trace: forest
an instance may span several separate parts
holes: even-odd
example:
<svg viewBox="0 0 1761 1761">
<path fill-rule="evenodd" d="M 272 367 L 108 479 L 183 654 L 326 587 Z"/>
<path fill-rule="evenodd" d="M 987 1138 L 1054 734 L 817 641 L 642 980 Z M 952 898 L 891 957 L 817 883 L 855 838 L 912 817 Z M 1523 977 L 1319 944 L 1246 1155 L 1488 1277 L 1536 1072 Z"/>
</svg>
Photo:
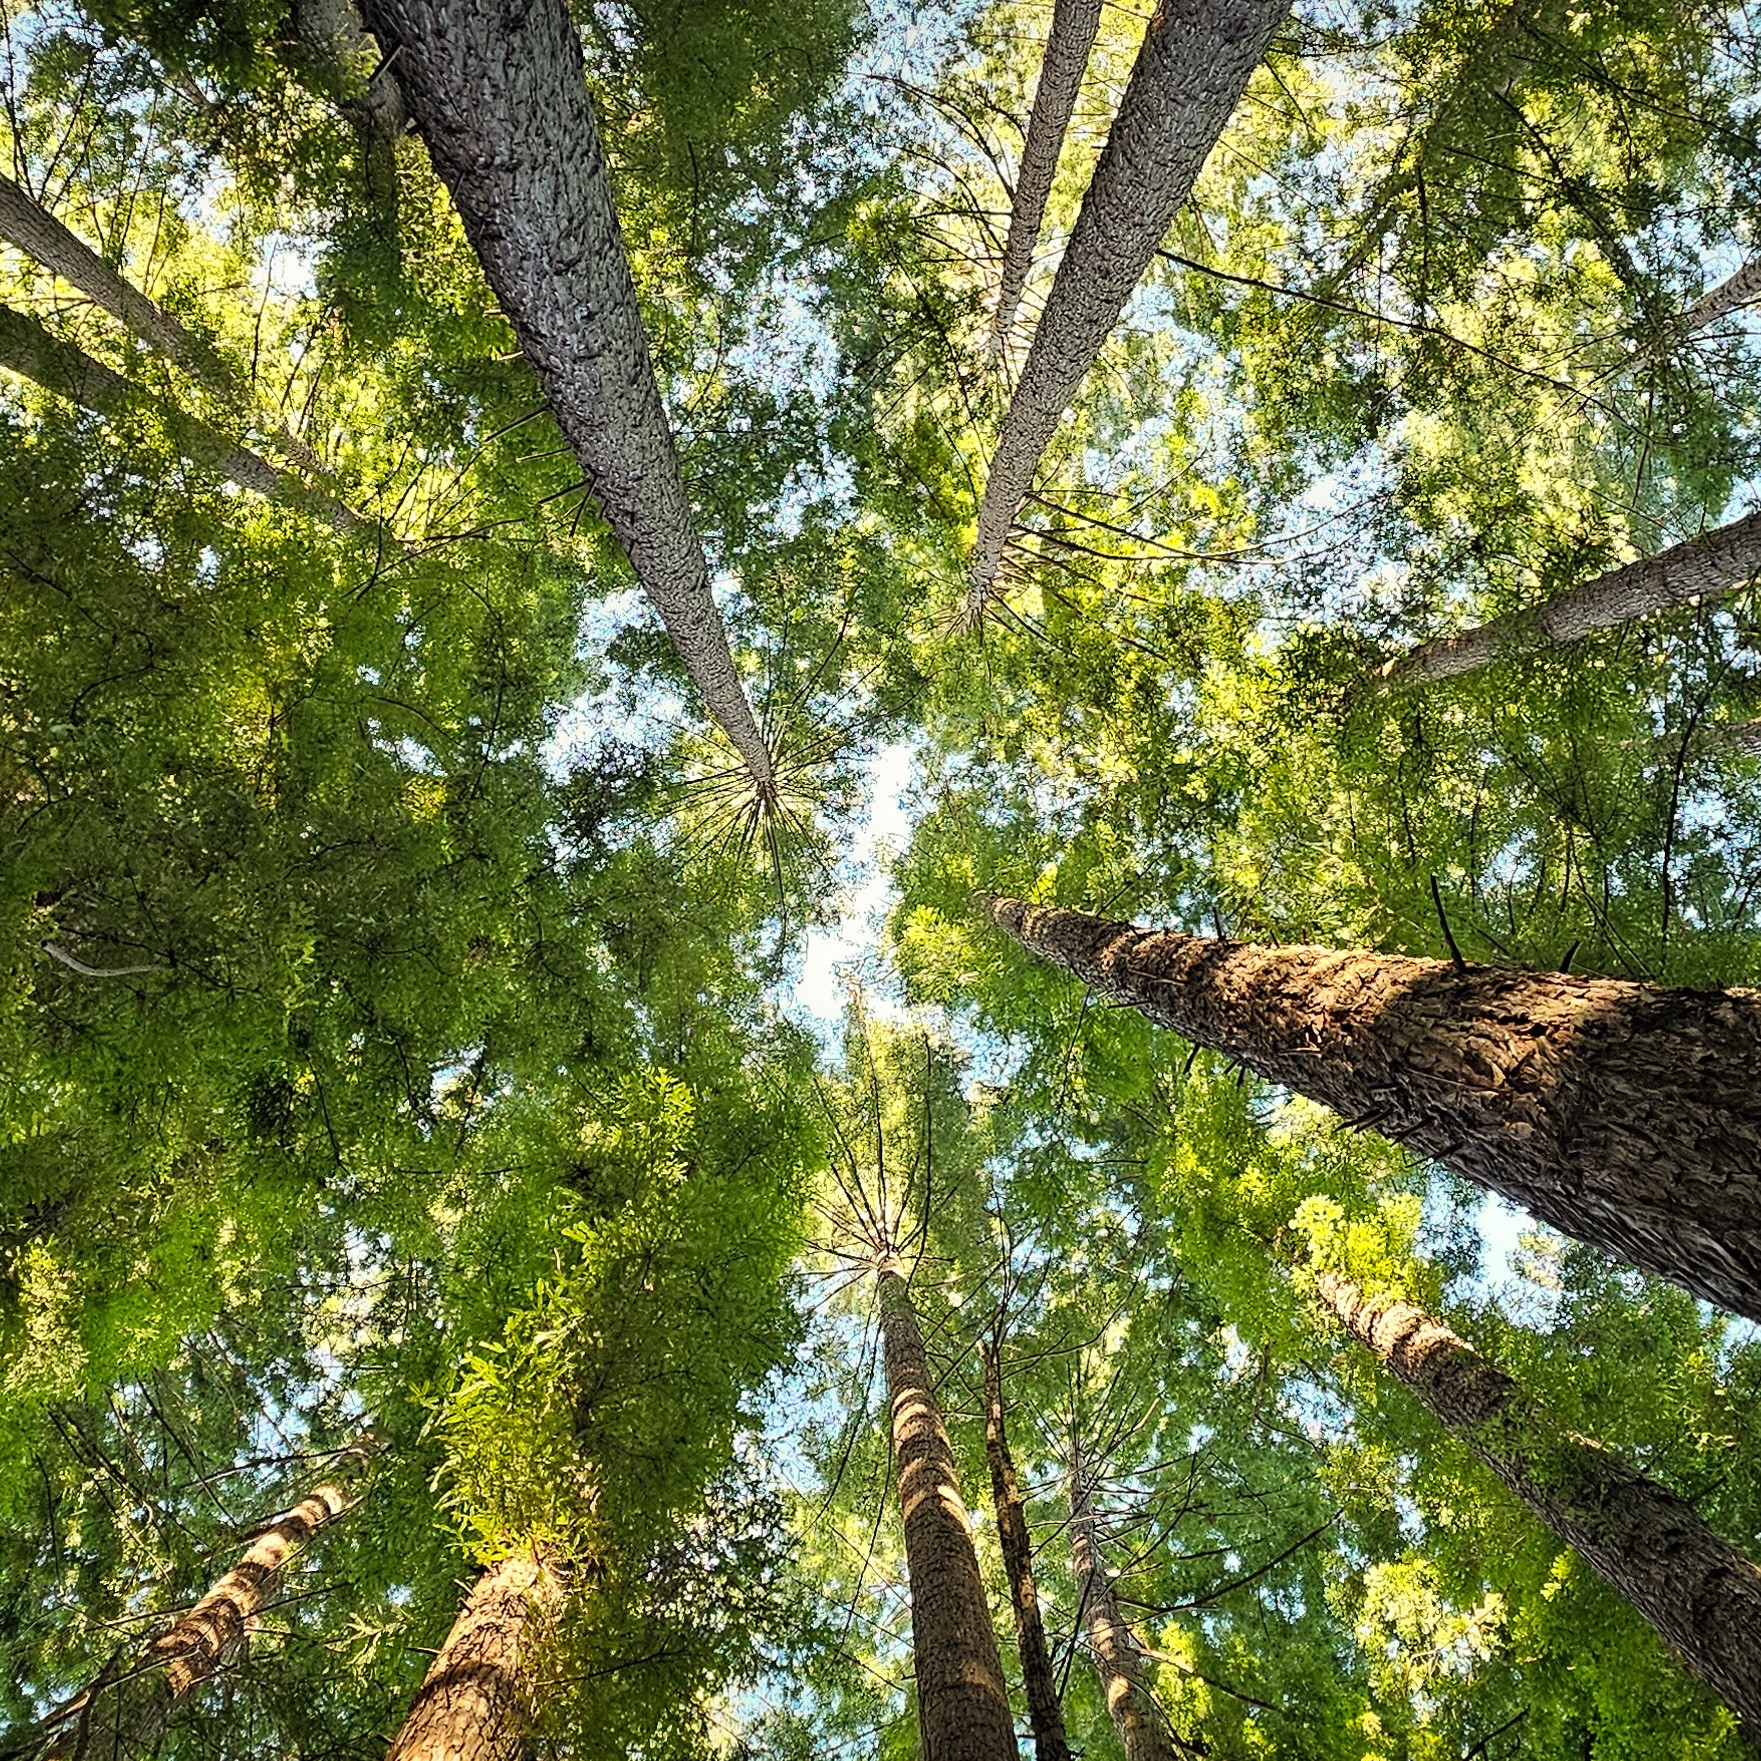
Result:
<svg viewBox="0 0 1761 1761">
<path fill-rule="evenodd" d="M 1743 1761 L 1761 1737 L 1761 19 L 1723 0 L 0 0 L 0 1603 L 0 1761 L 915 1761 Z"/>
</svg>

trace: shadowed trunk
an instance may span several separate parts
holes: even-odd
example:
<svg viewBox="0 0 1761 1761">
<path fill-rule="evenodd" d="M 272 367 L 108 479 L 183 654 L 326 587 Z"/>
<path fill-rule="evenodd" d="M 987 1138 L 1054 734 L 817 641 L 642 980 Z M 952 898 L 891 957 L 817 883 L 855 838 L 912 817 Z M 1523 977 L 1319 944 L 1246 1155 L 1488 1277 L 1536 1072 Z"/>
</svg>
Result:
<svg viewBox="0 0 1761 1761">
<path fill-rule="evenodd" d="M 189 462 L 250 491 L 323 520 L 341 534 L 359 532 L 365 524 L 350 509 L 193 416 L 172 407 L 54 335 L 33 318 L 12 308 L 0 306 L 0 366 L 94 413 L 113 419 L 134 412 L 150 412 L 166 431 L 180 455 Z"/>
<path fill-rule="evenodd" d="M 1138 1639 L 1122 1613 L 1102 1555 L 1091 1482 L 1083 1470 L 1080 1447 L 1074 1444 L 1069 1479 L 1071 1560 L 1078 1593 L 1079 1618 L 1126 1761 L 1174 1761 L 1175 1749 L 1163 1716 L 1147 1684 L 1147 1660 Z"/>
<path fill-rule="evenodd" d="M 1165 932 L 999 897 L 986 903 L 992 921 L 1105 996 L 1381 1133 L 1514 1200 L 1557 1229 L 1753 1319 L 1761 1315 L 1761 993 L 1664 990 L 1625 981 L 1507 970 L 1359 951 L 1254 945 Z"/>
<path fill-rule="evenodd" d="M 1006 1437 L 999 1344 L 993 1339 L 982 1342 L 987 1458 L 990 1471 L 1000 1546 L 1010 1586 L 1023 1682 L 1038 1761 L 1069 1761 L 1069 1750 L 1055 1676 L 1045 1636 L 1033 1566 L 1031 1541 L 1015 1467 Z"/>
<path fill-rule="evenodd" d="M 517 8 L 492 0 L 367 0 L 366 20 L 396 67 L 404 97 L 499 302 L 601 509 L 710 713 L 721 724 L 762 796 L 775 793 L 771 758 L 735 668 L 652 363 L 606 170 L 576 27 L 563 0 L 532 0 Z"/>
<path fill-rule="evenodd" d="M 348 1508 L 348 1497 L 339 1485 L 325 1483 L 268 1526 L 231 1571 L 152 1642 L 142 1658 L 122 1674 L 100 1682 L 52 1715 L 49 1739 L 36 1751 L 37 1761 L 122 1761 L 157 1748 L 180 1701 L 233 1657 L 276 1592 L 280 1572 L 289 1555 L 304 1547 L 317 1531 Z"/>
<path fill-rule="evenodd" d="M 1706 292 L 1682 317 L 1681 328 L 1684 335 L 1690 335 L 1737 309 L 1761 300 L 1761 255 L 1747 261 L 1733 274 Z"/>
<path fill-rule="evenodd" d="M 1653 1627 L 1682 1661 L 1754 1729 L 1761 1730 L 1761 1568 L 1718 1537 L 1685 1501 L 1631 1468 L 1597 1444 L 1563 1428 L 1513 1380 L 1445 1326 L 1409 1302 L 1370 1297 L 1338 1273 L 1320 1273 L 1316 1279 L 1316 1294 L 1354 1336 L 1374 1352 L 1446 1428 L 1457 1434 L 1539 1521 L 1570 1546 Z"/>
<path fill-rule="evenodd" d="M 905 1280 L 889 1265 L 878 1272 L 877 1292 L 909 1577 L 916 1684 L 925 1761 L 1018 1761 L 1012 1718 L 993 1625 L 947 1433 L 939 1409 L 920 1332 Z"/>
<path fill-rule="evenodd" d="M 1381 667 L 1377 676 L 1398 685 L 1433 683 L 1470 674 L 1513 652 L 1568 645 L 1599 629 L 1615 626 L 1684 601 L 1714 599 L 1747 585 L 1761 570 L 1761 511 L 1654 555 L 1609 571 L 1538 606 L 1515 612 L 1458 634 L 1429 641 Z"/>
<path fill-rule="evenodd" d="M 485 1571 L 478 1579 L 416 1695 L 407 1718 L 391 1744 L 387 1761 L 516 1761 L 526 1753 L 532 1713 L 527 1668 L 535 1624 L 553 1611 L 561 1596 L 561 1581 L 553 1564 L 539 1554 L 510 1557 Z"/>
<path fill-rule="evenodd" d="M 1289 0 L 1167 0 L 1154 13 L 1035 333 L 1029 355 L 1006 412 L 984 492 L 966 605 L 967 622 L 977 624 L 991 592 L 1010 528 L 1047 444 L 1178 212 L 1289 8 Z"/>
<path fill-rule="evenodd" d="M 295 0 L 294 19 L 301 47 L 315 77 L 355 129 L 361 148 L 369 194 L 381 222 L 394 240 L 398 229 L 395 147 L 407 129 L 408 117 L 396 71 L 382 61 L 378 46 L 368 34 L 355 0 Z"/>
<path fill-rule="evenodd" d="M 1030 268 L 1068 124 L 1075 105 L 1101 17 L 1101 0 L 1055 0 L 1052 20 L 1020 159 L 1002 263 L 999 297 L 991 339 L 991 358 L 999 359 L 1006 347 Z"/>
</svg>

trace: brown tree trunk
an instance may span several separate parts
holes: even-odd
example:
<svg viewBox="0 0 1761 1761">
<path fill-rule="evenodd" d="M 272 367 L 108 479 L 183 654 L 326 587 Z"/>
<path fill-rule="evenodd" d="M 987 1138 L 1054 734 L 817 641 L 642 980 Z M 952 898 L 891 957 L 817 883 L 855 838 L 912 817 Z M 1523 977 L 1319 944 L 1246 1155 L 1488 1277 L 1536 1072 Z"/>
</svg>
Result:
<svg viewBox="0 0 1761 1761">
<path fill-rule="evenodd" d="M 1737 309 L 1761 300 L 1761 255 L 1751 258 L 1730 276 L 1706 292 L 1682 317 L 1681 325 L 1684 335 L 1690 335 Z"/>
<path fill-rule="evenodd" d="M 516 1761 L 526 1753 L 532 1712 L 527 1666 L 536 1624 L 560 1602 L 561 1584 L 555 1566 L 541 1554 L 516 1555 L 488 1569 L 478 1579 L 415 1698 L 404 1723 L 391 1744 L 387 1761 Z"/>
<path fill-rule="evenodd" d="M 244 488 L 323 520 L 339 533 L 355 533 L 364 523 L 350 509 L 184 411 L 177 410 L 54 335 L 36 319 L 13 308 L 0 306 L 0 366 L 94 413 L 114 419 L 134 411 L 149 411 L 162 424 L 182 458 Z"/>
<path fill-rule="evenodd" d="M 1055 1676 L 1045 1635 L 1033 1567 L 1032 1546 L 1017 1476 L 1006 1434 L 999 1345 L 993 1338 L 982 1343 L 986 1422 L 986 1444 L 1000 1544 L 1011 1592 L 1023 1683 L 1038 1761 L 1069 1761 L 1069 1750 Z"/>
<path fill-rule="evenodd" d="M 1127 1761 L 1174 1761 L 1175 1751 L 1163 1714 L 1147 1684 L 1146 1657 L 1136 1635 L 1122 1614 L 1114 1587 L 1106 1571 L 1092 1495 L 1092 1484 L 1083 1471 L 1080 1447 L 1074 1444 L 1068 1481 L 1072 1569 L 1075 1576 L 1082 1627 L 1102 1685 L 1104 1697 Z"/>
<path fill-rule="evenodd" d="M 991 339 L 991 358 L 999 360 L 1007 344 L 1034 254 L 1069 120 L 1074 108 L 1101 17 L 1101 0 L 1055 0 L 1052 20 L 1020 158 L 1002 264 L 999 296 Z"/>
<path fill-rule="evenodd" d="M 1574 1549 L 1752 1729 L 1761 1730 L 1761 1568 L 1713 1533 L 1689 1504 L 1594 1443 L 1563 1428 L 1515 1382 L 1439 1321 L 1404 1300 L 1369 1297 L 1339 1273 L 1320 1273 L 1315 1292 L 1352 1334 L 1373 1351 L 1446 1428 L 1457 1434 L 1539 1521 Z"/>
<path fill-rule="evenodd" d="M 1654 555 L 1609 571 L 1538 606 L 1514 612 L 1458 634 L 1429 641 L 1379 668 L 1378 677 L 1399 685 L 1433 683 L 1470 674 L 1515 651 L 1568 645 L 1599 629 L 1615 626 L 1684 601 L 1715 599 L 1750 583 L 1761 570 L 1761 511 Z"/>
<path fill-rule="evenodd" d="M 886 1265 L 877 1276 L 877 1292 L 909 1577 L 916 1681 L 924 1761 L 1019 1761 L 1010 1707 L 988 1602 L 978 1565 L 971 1528 L 908 1288 L 897 1270 Z"/>
<path fill-rule="evenodd" d="M 276 1592 L 280 1572 L 289 1555 L 306 1546 L 317 1531 L 348 1508 L 348 1496 L 339 1485 L 325 1483 L 266 1528 L 231 1571 L 151 1643 L 142 1659 L 125 1673 L 99 1683 L 54 1713 L 47 1742 L 37 1751 L 38 1761 L 122 1761 L 158 1747 L 180 1700 L 215 1674 L 237 1651 Z"/>
<path fill-rule="evenodd" d="M 773 764 L 733 661 L 651 359 L 610 188 L 575 24 L 563 0 L 367 0 L 366 20 L 395 64 L 403 96 L 494 290 L 592 492 L 703 700 L 734 746 L 761 795 L 774 795 Z"/>
<path fill-rule="evenodd" d="M 1519 972 L 1369 952 L 1253 945 L 1145 928 L 1000 897 L 986 906 L 993 922 L 1103 995 L 1336 1111 L 1353 1124 L 1368 1125 L 1524 1206 L 1555 1228 L 1744 1315 L 1761 1320 L 1761 992 L 1663 990 L 1620 980 Z"/>
<path fill-rule="evenodd" d="M 1177 214 L 1289 7 L 1290 0 L 1166 0 L 1154 9 L 1131 78 L 1081 208 L 1000 431 L 981 505 L 966 607 L 967 622 L 975 625 L 984 613 L 1013 520 L 1052 435 Z"/>
</svg>

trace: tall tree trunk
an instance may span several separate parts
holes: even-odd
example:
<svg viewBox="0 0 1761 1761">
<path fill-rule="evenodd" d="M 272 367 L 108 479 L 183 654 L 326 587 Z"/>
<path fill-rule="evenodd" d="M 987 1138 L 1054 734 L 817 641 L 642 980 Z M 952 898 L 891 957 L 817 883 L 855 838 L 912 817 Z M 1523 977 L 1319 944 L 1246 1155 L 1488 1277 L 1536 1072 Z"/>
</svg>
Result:
<svg viewBox="0 0 1761 1761">
<path fill-rule="evenodd" d="M 121 1761 L 155 1749 L 163 1738 L 178 1702 L 216 1673 L 235 1654 L 275 1594 L 281 1569 L 289 1555 L 304 1547 L 317 1531 L 348 1508 L 348 1496 L 340 1485 L 324 1483 L 263 1531 L 232 1570 L 150 1644 L 141 1660 L 122 1674 L 96 1684 L 53 1714 L 47 1741 L 37 1752 L 38 1761 Z"/>
<path fill-rule="evenodd" d="M 1626 981 L 1496 969 L 1372 952 L 1253 945 L 1150 929 L 999 897 L 986 906 L 993 922 L 1103 995 L 1328 1107 L 1356 1125 L 1368 1125 L 1528 1208 L 1551 1226 L 1753 1319 L 1761 1312 L 1761 992 L 1663 990 Z"/>
<path fill-rule="evenodd" d="M 1378 677 L 1399 685 L 1433 683 L 1470 674 L 1518 650 L 1569 645 L 1598 629 L 1615 626 L 1683 601 L 1715 599 L 1748 584 L 1761 570 L 1761 511 L 1656 554 L 1603 574 L 1540 605 L 1509 614 L 1463 632 L 1427 642 L 1380 668 Z"/>
<path fill-rule="evenodd" d="M 1038 1761 L 1069 1761 L 1069 1750 L 1055 1676 L 1045 1635 L 1033 1567 L 1032 1546 L 1015 1467 L 1006 1436 L 999 1343 L 994 1337 L 982 1343 L 986 1425 L 986 1445 L 1000 1545 L 1011 1592 L 1023 1683 Z"/>
<path fill-rule="evenodd" d="M 735 669 L 654 371 L 610 189 L 576 27 L 563 0 L 533 0 L 516 8 L 500 0 L 367 0 L 366 19 L 398 71 L 404 97 L 496 295 L 602 510 L 711 714 L 721 724 L 762 795 L 774 794 L 773 763 Z"/>
<path fill-rule="evenodd" d="M 538 1553 L 513 1556 L 485 1571 L 477 1581 L 414 1700 L 406 1720 L 391 1744 L 387 1761 L 517 1761 L 526 1751 L 532 1711 L 527 1670 L 534 1620 L 548 1614 L 561 1598 L 561 1582 L 554 1564 Z"/>
<path fill-rule="evenodd" d="M 1000 359 L 1009 338 L 1029 271 L 1069 120 L 1074 108 L 1101 17 L 1101 0 L 1055 0 L 1052 20 L 1021 153 L 1002 263 L 1000 288 L 991 341 L 991 358 Z"/>
<path fill-rule="evenodd" d="M 132 411 L 150 411 L 164 427 L 182 458 L 246 489 L 322 519 L 340 533 L 357 533 L 365 524 L 349 508 L 184 411 L 177 410 L 54 335 L 36 319 L 13 308 L 0 306 L 0 366 L 94 413 L 115 419 Z"/>
<path fill-rule="evenodd" d="M 982 618 L 1012 522 L 1052 435 L 1192 187 L 1289 7 L 1290 0 L 1165 0 L 1153 13 L 1128 86 L 1068 242 L 1021 375 L 1004 418 L 982 501 L 966 609 L 971 624 Z"/>
<path fill-rule="evenodd" d="M 1682 317 L 1681 330 L 1684 335 L 1691 335 L 1733 311 L 1761 300 L 1761 254 L 1749 259 L 1731 275 L 1706 292 Z"/>
<path fill-rule="evenodd" d="M 21 186 L 0 174 L 0 235 L 37 263 L 84 294 L 143 341 L 169 358 L 196 380 L 249 414 L 252 402 L 248 389 L 209 345 L 132 284 L 80 238 L 32 198 Z M 274 429 L 271 438 L 300 468 L 322 474 L 323 466 L 311 449 L 284 429 Z"/>
<path fill-rule="evenodd" d="M 884 1265 L 876 1281 L 909 1576 L 916 1683 L 925 1761 L 1019 1761 L 1011 1712 L 990 1611 L 978 1565 L 971 1528 L 908 1288 L 896 1268 Z"/>
<path fill-rule="evenodd" d="M 1567 1430 L 1516 1383 L 1442 1323 L 1410 1303 L 1388 1297 L 1372 1298 L 1337 1272 L 1317 1275 L 1316 1294 L 1354 1336 L 1371 1349 L 1447 1429 L 1457 1434 L 1539 1520 L 1570 1546 L 1657 1631 L 1684 1663 L 1755 1730 L 1761 1730 L 1761 1568 L 1716 1535 L 1686 1502 L 1593 1442 Z"/>
<path fill-rule="evenodd" d="M 1069 1480 L 1071 1560 L 1078 1594 L 1079 1620 L 1100 1678 L 1106 1703 L 1127 1761 L 1174 1761 L 1174 1746 L 1161 1711 L 1147 1685 L 1144 1650 L 1122 1612 L 1101 1551 L 1098 1522 L 1092 1499 L 1092 1482 L 1084 1472 L 1080 1447 L 1074 1440 Z"/>
</svg>

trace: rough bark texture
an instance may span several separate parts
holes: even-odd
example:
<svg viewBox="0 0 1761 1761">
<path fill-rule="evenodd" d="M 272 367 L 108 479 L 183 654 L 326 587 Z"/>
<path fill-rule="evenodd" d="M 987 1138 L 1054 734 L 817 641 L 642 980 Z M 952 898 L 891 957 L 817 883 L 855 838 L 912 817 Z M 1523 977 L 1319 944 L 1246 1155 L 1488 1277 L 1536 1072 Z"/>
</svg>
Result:
<svg viewBox="0 0 1761 1761">
<path fill-rule="evenodd" d="M 6 369 L 94 413 L 113 418 L 141 410 L 152 410 L 184 459 L 253 492 L 311 514 L 343 533 L 358 532 L 364 523 L 350 509 L 187 413 L 173 408 L 54 335 L 33 317 L 0 305 L 0 369 Z"/>
<path fill-rule="evenodd" d="M 1033 257 L 1068 123 L 1076 102 L 1101 17 L 1101 0 L 1055 0 L 1051 25 L 1021 153 L 1002 263 L 1000 288 L 991 341 L 992 359 L 1000 358 L 1008 342 Z"/>
<path fill-rule="evenodd" d="M 1147 1684 L 1146 1659 L 1134 1632 L 1123 1616 L 1104 1564 L 1090 1482 L 1083 1470 L 1080 1448 L 1074 1448 L 1069 1480 L 1071 1561 L 1077 1589 L 1081 1625 L 1100 1679 L 1108 1709 L 1127 1761 L 1175 1761 L 1175 1750 L 1165 1720 Z"/>
<path fill-rule="evenodd" d="M 1564 1429 L 1515 1382 L 1444 1325 L 1407 1301 L 1368 1297 L 1340 1274 L 1319 1274 L 1316 1294 L 1422 1401 L 1446 1428 L 1456 1433 L 1535 1516 L 1579 1554 L 1752 1729 L 1761 1730 L 1761 1568 L 1718 1537 L 1685 1501 L 1622 1462 L 1599 1445 Z"/>
<path fill-rule="evenodd" d="M 1003 1403 L 1000 1353 L 995 1341 L 985 1341 L 982 1348 L 985 1392 L 986 1444 L 1000 1544 L 1011 1593 L 1024 1688 L 1038 1761 L 1069 1761 L 1070 1754 L 1054 1672 L 1045 1635 L 1033 1565 L 1031 1541 L 1013 1459 L 1008 1446 Z"/>
<path fill-rule="evenodd" d="M 915 1670 L 924 1761 L 1019 1761 L 997 1642 L 948 1437 L 938 1405 L 919 1328 L 904 1279 L 890 1266 L 878 1273 L 878 1296 L 910 1589 Z"/>
<path fill-rule="evenodd" d="M 762 793 L 775 790 L 770 756 L 734 666 L 652 364 L 607 175 L 575 26 L 563 0 L 367 0 L 366 19 L 397 70 L 405 99 L 495 293 L 602 510 L 711 714 L 721 724 Z"/>
<path fill-rule="evenodd" d="M 1253 945 L 1166 932 L 1002 898 L 987 903 L 992 921 L 1110 998 L 1400 1142 L 1528 1208 L 1551 1226 L 1753 1319 L 1761 1314 L 1761 992 L 1665 990 L 1618 980 L 1505 970 L 1359 951 Z"/>
<path fill-rule="evenodd" d="M 1121 105 L 1083 202 L 1001 429 L 981 506 L 967 601 L 968 622 L 982 617 L 1014 517 L 1053 433 L 1192 187 L 1289 6 L 1290 0 L 1167 0 L 1154 12 Z"/>
<path fill-rule="evenodd" d="M 407 1718 L 391 1744 L 387 1761 L 517 1761 L 526 1751 L 531 1711 L 525 1665 L 530 1651 L 534 1616 L 543 1617 L 560 1598 L 561 1586 L 555 1567 L 542 1556 L 528 1554 L 507 1559 L 481 1575 L 416 1695 Z"/>
<path fill-rule="evenodd" d="M 1682 316 L 1683 334 L 1691 335 L 1736 309 L 1761 300 L 1761 256 L 1755 256 L 1745 263 L 1729 277 L 1709 290 Z"/>
<path fill-rule="evenodd" d="M 294 9 L 296 29 L 303 47 L 328 81 L 339 104 L 369 139 L 391 145 L 404 133 L 409 121 L 395 68 L 386 66 L 354 0 L 297 0 Z"/>
<path fill-rule="evenodd" d="M 180 1700 L 218 1671 L 238 1651 L 264 1607 L 272 1601 L 287 1557 L 307 1545 L 317 1531 L 348 1508 L 348 1498 L 342 1487 L 326 1483 L 315 1490 L 262 1533 L 231 1571 L 151 1643 L 142 1659 L 127 1672 L 95 1686 L 55 1713 L 47 1742 L 37 1751 L 38 1761 L 119 1761 L 156 1749 Z"/>
<path fill-rule="evenodd" d="M 1432 683 L 1472 673 L 1517 650 L 1568 645 L 1599 629 L 1611 627 L 1684 601 L 1719 597 L 1749 583 L 1761 569 L 1761 511 L 1665 551 L 1610 571 L 1537 607 L 1510 614 L 1461 633 L 1427 642 L 1381 667 L 1379 677 L 1398 684 Z"/>
</svg>

